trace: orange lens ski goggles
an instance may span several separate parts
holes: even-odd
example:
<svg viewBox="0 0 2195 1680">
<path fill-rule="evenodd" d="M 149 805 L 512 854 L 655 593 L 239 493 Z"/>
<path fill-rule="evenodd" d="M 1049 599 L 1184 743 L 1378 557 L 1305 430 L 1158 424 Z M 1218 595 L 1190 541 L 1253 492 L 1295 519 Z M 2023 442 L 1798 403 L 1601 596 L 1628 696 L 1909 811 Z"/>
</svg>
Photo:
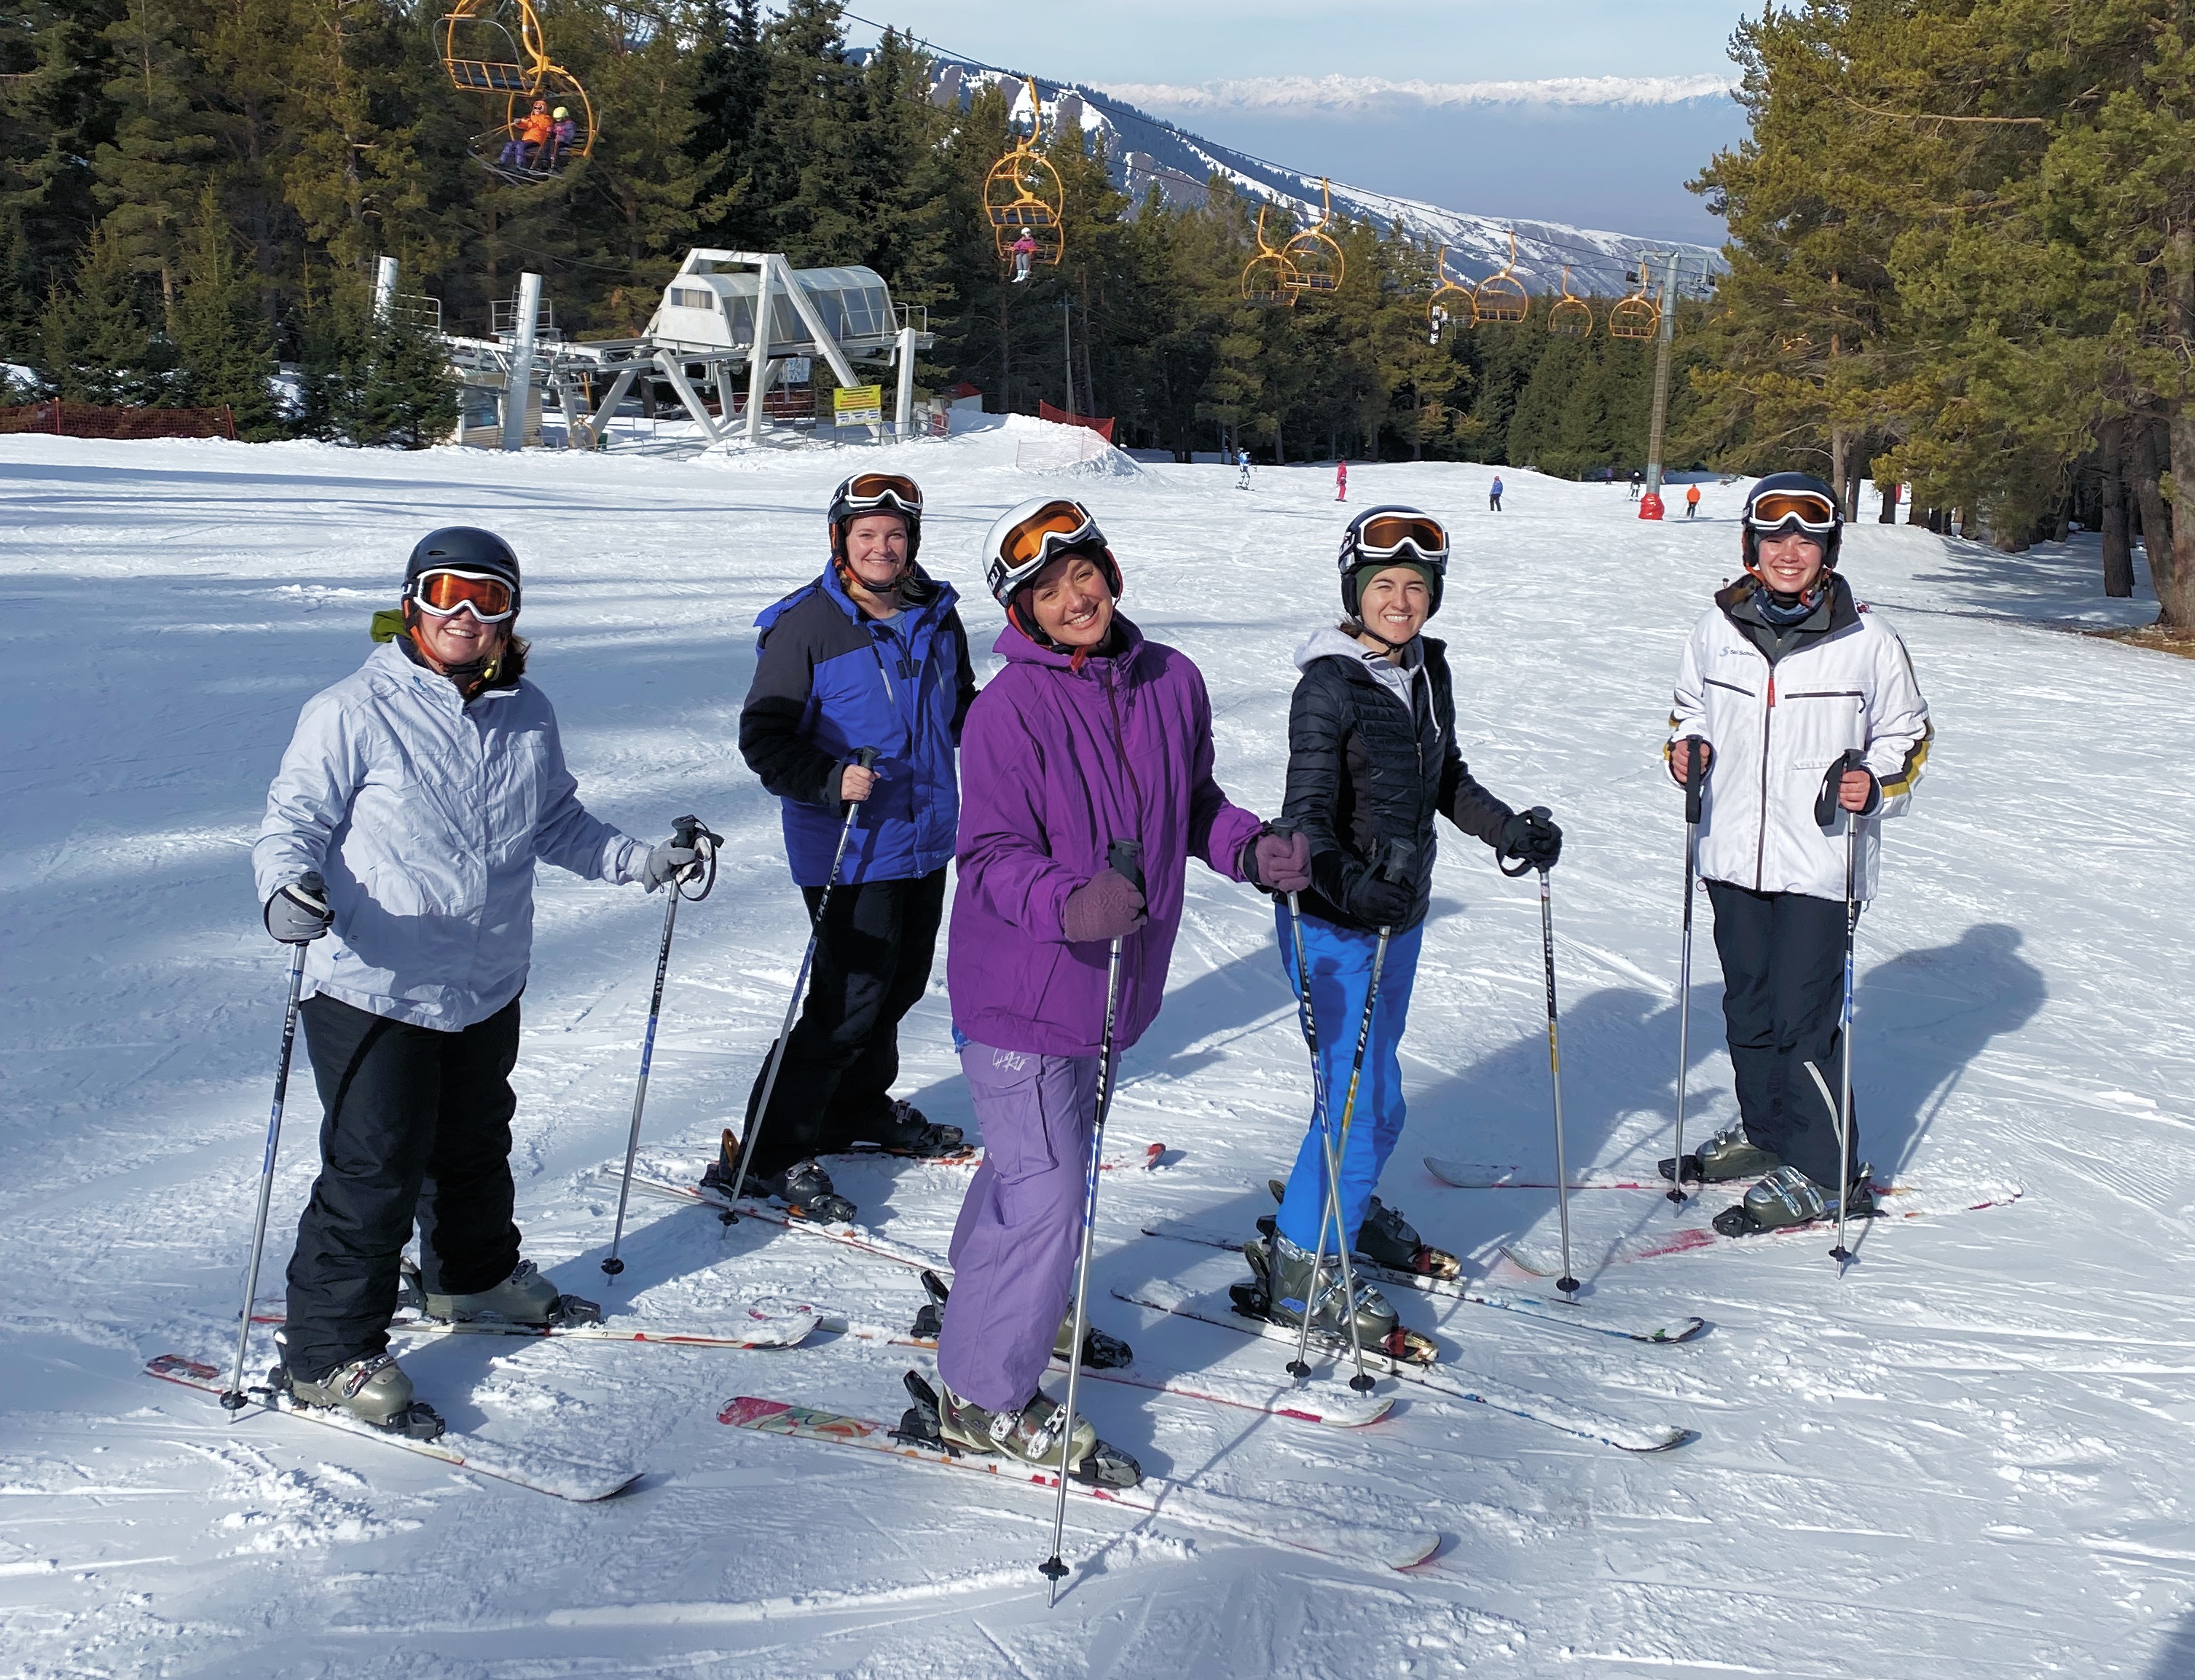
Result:
<svg viewBox="0 0 2195 1680">
<path fill-rule="evenodd" d="M 918 486 L 908 477 L 894 474 L 871 472 L 856 475 L 847 482 L 844 498 L 847 508 L 855 513 L 871 511 L 889 506 L 919 516 L 922 510 L 923 498 Z"/>
<path fill-rule="evenodd" d="M 1747 515 L 1747 523 L 1756 532 L 1774 532 L 1795 521 L 1802 531 L 1813 535 L 1827 534 L 1836 524 L 1836 509 L 1830 501 L 1817 492 L 1799 491 L 1772 492 L 1757 498 Z"/>
<path fill-rule="evenodd" d="M 448 617 L 462 608 L 469 610 L 483 623 L 497 623 L 510 618 L 516 611 L 511 588 L 505 579 L 488 573 L 446 570 L 423 572 L 416 581 L 413 597 L 421 610 L 438 617 Z"/>
<path fill-rule="evenodd" d="M 1361 557 L 1374 560 L 1392 557 L 1409 547 L 1427 561 L 1445 561 L 1449 549 L 1444 527 L 1437 521 L 1420 514 L 1378 515 L 1368 520 L 1358 532 L 1357 547 Z"/>
</svg>

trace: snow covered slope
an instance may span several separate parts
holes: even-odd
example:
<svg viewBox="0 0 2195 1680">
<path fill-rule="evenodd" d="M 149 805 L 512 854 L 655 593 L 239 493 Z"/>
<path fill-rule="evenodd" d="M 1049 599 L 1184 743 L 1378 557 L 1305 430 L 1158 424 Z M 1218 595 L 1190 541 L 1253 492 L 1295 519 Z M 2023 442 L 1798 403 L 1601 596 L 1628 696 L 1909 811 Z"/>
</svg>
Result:
<svg viewBox="0 0 2195 1680">
<path fill-rule="evenodd" d="M 1535 220 L 1506 220 L 1453 210 L 1334 181 L 1329 189 L 1335 214 L 1365 218 L 1384 231 L 1399 225 L 1419 240 L 1446 248 L 1446 272 L 1466 285 L 1507 265 L 1515 234 L 1515 274 L 1532 294 L 1557 292 L 1567 265 L 1574 293 L 1615 297 L 1634 289 L 1626 277 L 1645 250 L 1682 251 L 1688 291 L 1726 266 L 1714 247 L 1651 239 Z M 1169 201 L 1201 204 L 1215 175 L 1242 191 L 1292 211 L 1300 227 L 1316 221 L 1322 207 L 1321 180 L 1204 138 L 1097 88 L 1034 78 L 1048 126 L 1066 110 L 1086 134 L 1102 135 L 1117 183 L 1138 200 L 1155 184 Z M 961 99 L 974 87 L 988 83 L 1005 86 L 1016 121 L 1026 130 L 1033 112 L 1022 76 L 975 61 L 937 59 L 933 96 L 942 102 Z"/>
<path fill-rule="evenodd" d="M 1846 569 L 1908 639 L 1936 713 L 1938 749 L 1861 930 L 1858 1087 L 1868 1154 L 1916 1183 L 2017 1182 L 2013 1205 L 1872 1227 L 1841 1282 L 1813 1236 L 1598 1268 L 1616 1243 L 1704 1221 L 1635 1191 L 1574 1197 L 1587 1313 L 1628 1324 L 1700 1313 L 1714 1327 L 1689 1346 L 1643 1349 L 1419 1296 L 1398 1303 L 1461 1373 L 1699 1433 L 1693 1445 L 1637 1458 L 1409 1389 L 1380 1424 L 1344 1431 L 1094 1383 L 1085 1402 L 1106 1435 L 1197 1492 L 1437 1529 L 1442 1551 L 1406 1576 L 1086 1505 L 1069 1511 L 1070 1590 L 1044 1608 L 1045 1499 L 716 1422 L 739 1394 L 896 1418 L 907 1353 L 848 1336 L 775 1352 L 441 1338 L 406 1361 L 457 1429 L 647 1467 L 632 1493 L 575 1506 L 294 1422 L 243 1419 L 139 1372 L 158 1353 L 220 1354 L 233 1334 L 280 1007 L 282 958 L 259 930 L 245 851 L 298 705 L 357 662 L 417 535 L 458 519 L 505 532 L 528 564 L 527 624 L 588 802 L 638 833 L 697 810 L 731 840 L 717 895 L 681 918 L 646 1122 L 649 1153 L 699 1161 L 744 1096 L 790 986 L 805 924 L 779 859 L 776 815 L 733 748 L 757 611 L 818 565 L 822 497 L 854 457 L 820 452 L 677 461 L 17 438 L 0 441 L 8 587 L 0 796 L 0 1671 L 58 1675 L 1223 1677 L 1405 1675 L 2108 1676 L 2181 1680 L 2195 1671 L 2194 1060 L 2184 1024 L 2195 977 L 2185 879 L 2195 813 L 2195 665 L 2031 624 L 2147 617 L 2093 600 L 2091 554 L 2005 559 L 1904 527 L 1856 527 Z M 1497 792 L 1553 806 L 1570 839 L 1554 882 L 1571 1161 L 1651 1174 L 1673 1104 L 1681 810 L 1654 756 L 1680 636 L 1734 562 L 1737 488 L 1708 484 L 1702 521 L 1641 526 L 1621 492 L 1505 470 L 1509 513 L 1484 512 L 1488 468 L 1363 464 L 1352 492 L 1437 509 L 1460 536 L 1445 612 L 1467 757 Z M 913 1273 L 769 1226 L 637 1200 L 616 1288 L 600 1274 L 614 1208 L 592 1170 L 621 1154 L 661 905 L 546 872 L 515 1123 L 521 1225 L 562 1286 L 660 1322 L 703 1325 L 763 1294 L 902 1326 L 924 1298 Z M 1126 1062 L 1115 1141 L 1167 1143 L 1160 1171 L 1106 1175 L 1093 1303 L 1150 1366 L 1201 1377 L 1271 1369 L 1282 1350 L 1116 1302 L 1114 1286 L 1217 1289 L 1240 1273 L 1229 1254 L 1138 1234 L 1158 1220 L 1249 1229 L 1307 1112 L 1308 1079 L 1264 902 L 1195 872 L 1167 1008 Z M 1224 783 L 1254 809 L 1278 801 L 1293 647 L 1334 608 L 1330 476 L 1166 466 L 1081 481 L 1126 566 L 1128 612 L 1207 672 Z M 1432 1239 L 1483 1260 L 1501 1242 L 1553 1242 L 1550 1194 L 1440 1187 L 1422 1155 L 1552 1168 L 1536 892 L 1449 834 L 1405 1056 L 1413 1120 L 1383 1190 Z M 985 523 L 1035 486 L 1005 429 L 901 451 L 932 498 L 925 560 L 965 590 L 979 642 L 997 622 L 972 561 Z M 883 1234 L 942 1250 L 965 1171 L 868 1163 L 838 1177 Z M 971 1125 L 937 992 L 909 1020 L 903 1089 L 939 1120 Z M 1731 1113 L 1712 944 L 1702 938 L 1693 998 L 1693 1123 Z M 296 1084 L 268 1256 L 273 1292 L 310 1182 L 317 1103 Z"/>
</svg>

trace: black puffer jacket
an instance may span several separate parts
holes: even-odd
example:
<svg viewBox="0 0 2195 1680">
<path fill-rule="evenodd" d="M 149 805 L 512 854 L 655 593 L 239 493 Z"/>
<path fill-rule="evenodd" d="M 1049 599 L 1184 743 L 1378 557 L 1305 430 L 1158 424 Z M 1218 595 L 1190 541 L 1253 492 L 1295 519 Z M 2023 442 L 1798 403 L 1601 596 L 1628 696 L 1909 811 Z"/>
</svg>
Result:
<svg viewBox="0 0 2195 1680">
<path fill-rule="evenodd" d="M 1433 818 L 1443 814 L 1461 830 L 1494 846 L 1512 811 L 1472 780 L 1455 744 L 1453 689 L 1443 642 L 1420 636 L 1404 656 L 1414 668 L 1410 706 L 1371 668 L 1374 656 L 1345 632 L 1333 630 L 1314 636 L 1296 655 L 1302 674 L 1293 698 L 1289 728 L 1290 757 L 1283 815 L 1311 839 L 1314 888 L 1301 896 L 1305 912 L 1344 926 L 1370 931 L 1370 925 L 1343 907 L 1391 840 L 1404 841 L 1414 855 L 1407 873 L 1414 903 L 1404 927 L 1415 926 L 1427 913 L 1437 841 Z"/>
</svg>

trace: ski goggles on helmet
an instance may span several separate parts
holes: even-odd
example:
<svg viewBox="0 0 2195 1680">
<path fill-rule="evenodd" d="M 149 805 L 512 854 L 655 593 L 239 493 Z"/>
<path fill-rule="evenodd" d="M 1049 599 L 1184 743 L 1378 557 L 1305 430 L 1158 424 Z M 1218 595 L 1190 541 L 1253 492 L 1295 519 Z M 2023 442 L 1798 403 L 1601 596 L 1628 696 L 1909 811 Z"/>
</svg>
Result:
<svg viewBox="0 0 2195 1680">
<path fill-rule="evenodd" d="M 1077 502 L 1061 499 L 1047 502 L 1015 522 L 995 538 L 987 578 L 994 597 L 1003 602 L 1034 578 L 1052 560 L 1067 552 L 1088 549 L 1104 551 L 1104 538 L 1093 516 Z"/>
<path fill-rule="evenodd" d="M 1838 509 L 1830 499 L 1813 491 L 1776 491 L 1757 497 L 1746 511 L 1746 523 L 1757 532 L 1775 532 L 1794 524 L 1808 535 L 1825 536 L 1837 526 Z"/>
<path fill-rule="evenodd" d="M 420 610 L 439 618 L 448 617 L 464 608 L 483 623 L 499 623 L 512 617 L 516 610 L 513 591 L 507 579 L 486 572 L 444 569 L 423 572 L 411 584 L 409 595 Z"/>
<path fill-rule="evenodd" d="M 1418 512 L 1369 515 L 1356 532 L 1355 558 L 1360 562 L 1394 559 L 1409 551 L 1420 560 L 1444 567 L 1449 549 L 1446 531 L 1438 520 Z"/>
<path fill-rule="evenodd" d="M 918 486 L 909 478 L 901 475 L 877 472 L 859 473 L 847 480 L 839 500 L 847 517 L 875 511 L 891 511 L 919 517 L 923 508 L 923 498 Z"/>
</svg>

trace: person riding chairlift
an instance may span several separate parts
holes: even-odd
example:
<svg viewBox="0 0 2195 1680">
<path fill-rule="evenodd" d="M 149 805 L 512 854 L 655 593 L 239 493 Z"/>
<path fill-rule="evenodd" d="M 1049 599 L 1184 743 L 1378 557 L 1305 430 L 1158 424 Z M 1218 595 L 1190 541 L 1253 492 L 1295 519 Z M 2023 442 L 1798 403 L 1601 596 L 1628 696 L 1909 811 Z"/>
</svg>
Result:
<svg viewBox="0 0 2195 1680">
<path fill-rule="evenodd" d="M 556 124 L 545 99 L 535 99 L 528 114 L 516 124 L 498 159 L 500 165 L 530 170 L 548 168 L 549 148 Z"/>
<path fill-rule="evenodd" d="M 567 107 L 557 106 L 551 113 L 553 119 L 548 155 L 543 167 L 553 170 L 562 160 L 572 147 L 576 137 L 576 124 L 569 114 Z"/>
<path fill-rule="evenodd" d="M 1013 280 L 1015 284 L 1025 283 L 1030 276 L 1032 262 L 1038 247 L 1032 233 L 1025 227 L 1011 249 L 1014 254 L 1016 267 Z"/>
</svg>

